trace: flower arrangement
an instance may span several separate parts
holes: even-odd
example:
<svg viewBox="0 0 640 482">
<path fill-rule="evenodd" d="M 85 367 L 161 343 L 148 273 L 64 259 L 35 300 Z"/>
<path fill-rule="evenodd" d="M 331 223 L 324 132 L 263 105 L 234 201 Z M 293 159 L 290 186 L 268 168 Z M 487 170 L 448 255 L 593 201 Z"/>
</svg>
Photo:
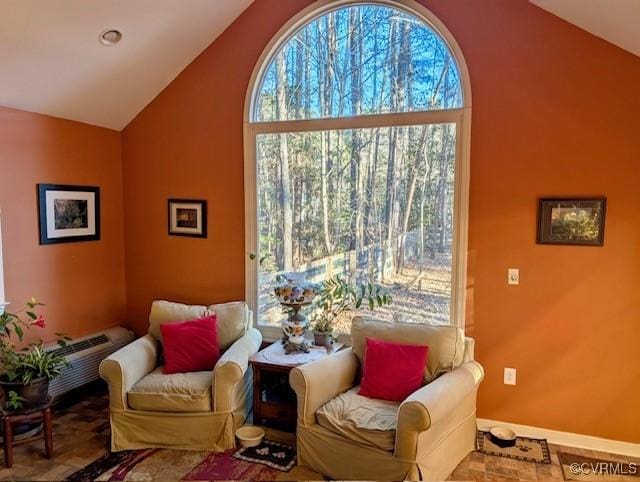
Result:
<svg viewBox="0 0 640 482">
<path fill-rule="evenodd" d="M 0 315 L 0 384 L 5 394 L 5 407 L 12 410 L 19 410 L 24 404 L 33 405 L 42 402 L 41 398 L 48 396 L 48 383 L 60 375 L 63 369 L 69 365 L 63 356 L 44 348 L 44 344 L 41 339 L 22 348 L 16 348 L 15 339 L 19 342 L 23 340 L 25 332 L 34 327 L 42 329 L 46 327 L 46 321 L 42 315 L 36 313 L 37 309 L 44 305 L 32 298 L 23 309 L 13 313 L 5 311 Z M 39 397 L 32 400 L 21 391 L 33 384 L 38 384 L 42 386 L 38 393 Z M 70 339 L 62 333 L 56 333 L 58 344 L 62 347 L 66 346 L 66 341 Z"/>
</svg>

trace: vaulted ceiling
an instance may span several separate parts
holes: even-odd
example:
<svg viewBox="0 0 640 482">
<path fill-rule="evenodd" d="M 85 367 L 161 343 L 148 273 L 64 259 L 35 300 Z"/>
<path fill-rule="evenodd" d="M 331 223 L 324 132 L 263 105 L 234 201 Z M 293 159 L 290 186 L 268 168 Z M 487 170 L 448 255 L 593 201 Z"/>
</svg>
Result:
<svg viewBox="0 0 640 482">
<path fill-rule="evenodd" d="M 41 113 L 115 129 L 120 131 L 199 54 L 225 30 L 254 0 L 0 0 L 0 105 Z M 640 0 L 529 0 L 534 4 L 586 30 L 640 56 Z M 113 46 L 104 46 L 99 41 L 99 35 L 108 28 L 122 31 L 122 41 Z"/>
<path fill-rule="evenodd" d="M 577 26 L 634 54 L 640 56 L 640 0 L 529 0 L 534 4 Z"/>
<path fill-rule="evenodd" d="M 119 130 L 123 128 L 199 54 L 237 18 L 253 0 L 0 0 L 0 105 L 56 116 Z M 116 29 L 122 32 L 122 40 L 114 46 L 104 46 L 99 41 L 100 34 L 107 29 Z"/>
</svg>

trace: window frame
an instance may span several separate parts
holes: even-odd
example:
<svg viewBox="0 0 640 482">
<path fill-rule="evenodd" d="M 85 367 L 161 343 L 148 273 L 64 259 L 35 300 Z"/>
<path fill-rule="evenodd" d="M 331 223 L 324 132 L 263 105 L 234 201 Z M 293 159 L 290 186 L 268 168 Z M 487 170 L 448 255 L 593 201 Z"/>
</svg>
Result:
<svg viewBox="0 0 640 482">
<path fill-rule="evenodd" d="M 301 11 L 287 22 L 276 34 L 265 48 L 254 69 L 246 95 L 244 117 L 244 191 L 245 213 L 245 299 L 253 313 L 252 325 L 261 331 L 265 340 L 274 341 L 282 337 L 280 328 L 258 324 L 258 263 L 256 257 L 258 245 L 257 172 L 257 136 L 264 134 L 274 134 L 296 132 L 375 128 L 451 123 L 456 125 L 456 146 L 454 200 L 454 228 L 452 254 L 451 308 L 450 312 L 451 324 L 464 330 L 467 281 L 468 220 L 470 169 L 471 107 L 471 92 L 469 74 L 462 52 L 454 37 L 439 19 L 423 6 L 414 0 L 319 0 Z M 302 26 L 316 18 L 344 6 L 364 4 L 382 5 L 402 10 L 419 18 L 439 35 L 448 47 L 458 69 L 463 97 L 462 107 L 451 109 L 298 120 L 274 121 L 254 121 L 255 105 L 265 71 L 278 51 Z"/>
<path fill-rule="evenodd" d="M 0 207 L 0 315 L 3 313 L 5 308 L 8 303 L 5 297 L 4 275 L 3 260 L 2 237 L 2 212 Z"/>
</svg>

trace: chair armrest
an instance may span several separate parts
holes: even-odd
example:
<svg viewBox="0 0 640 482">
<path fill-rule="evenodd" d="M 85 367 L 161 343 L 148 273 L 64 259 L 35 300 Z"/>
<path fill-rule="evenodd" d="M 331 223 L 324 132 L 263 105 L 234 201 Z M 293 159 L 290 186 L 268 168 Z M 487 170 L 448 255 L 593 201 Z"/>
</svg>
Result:
<svg viewBox="0 0 640 482">
<path fill-rule="evenodd" d="M 352 349 L 348 348 L 313 362 L 294 368 L 290 373 L 290 384 L 296 393 L 297 401 L 298 424 L 308 426 L 316 423 L 315 413 L 321 406 L 353 386 L 359 367 L 359 362 Z"/>
<path fill-rule="evenodd" d="M 216 364 L 213 371 L 213 392 L 212 394 L 214 402 L 213 411 L 220 412 L 228 411 L 233 409 L 233 392 L 236 386 L 243 378 L 247 370 L 249 362 L 249 358 L 259 351 L 262 340 L 262 334 L 256 329 L 251 327 L 242 337 L 237 340 L 225 351 Z"/>
<path fill-rule="evenodd" d="M 99 369 L 100 376 L 107 382 L 109 389 L 111 410 L 124 410 L 128 408 L 127 401 L 127 392 L 141 379 L 155 368 L 157 363 L 158 349 L 156 341 L 150 334 L 136 340 L 107 357 L 101 363 Z"/>
<path fill-rule="evenodd" d="M 397 428 L 395 453 L 398 458 L 413 459 L 416 453 L 418 434 L 427 430 L 433 425 L 447 417 L 470 393 L 474 392 L 485 375 L 481 365 L 474 361 L 470 361 L 443 375 L 418 390 L 408 397 L 399 407 Z"/>
</svg>

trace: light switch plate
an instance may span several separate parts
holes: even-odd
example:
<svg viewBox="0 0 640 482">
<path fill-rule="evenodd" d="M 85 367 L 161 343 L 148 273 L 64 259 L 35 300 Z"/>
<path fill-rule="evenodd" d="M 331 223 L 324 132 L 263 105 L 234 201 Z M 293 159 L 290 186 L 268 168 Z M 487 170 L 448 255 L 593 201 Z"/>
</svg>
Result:
<svg viewBox="0 0 640 482">
<path fill-rule="evenodd" d="M 511 285 L 519 285 L 520 275 L 519 269 L 517 268 L 509 268 L 508 271 L 508 284 Z"/>
<path fill-rule="evenodd" d="M 507 385 L 516 385 L 516 369 L 514 368 L 504 368 L 504 384 Z"/>
</svg>

